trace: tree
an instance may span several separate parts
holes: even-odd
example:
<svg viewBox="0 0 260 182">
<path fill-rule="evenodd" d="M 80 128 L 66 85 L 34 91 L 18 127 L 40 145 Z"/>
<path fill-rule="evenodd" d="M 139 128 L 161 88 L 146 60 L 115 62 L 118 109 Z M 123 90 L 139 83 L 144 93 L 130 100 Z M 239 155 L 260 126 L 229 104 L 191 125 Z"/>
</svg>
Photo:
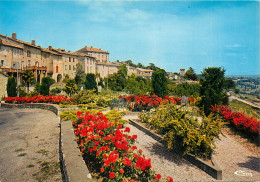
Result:
<svg viewBox="0 0 260 182">
<path fill-rule="evenodd" d="M 42 82 L 40 86 L 40 94 L 45 95 L 49 95 L 50 87 L 54 82 L 55 84 L 55 80 L 49 77 L 43 77 L 42 80 Z"/>
<path fill-rule="evenodd" d="M 224 85 L 225 89 L 231 89 L 235 87 L 235 82 L 231 79 L 225 79 Z"/>
<path fill-rule="evenodd" d="M 210 68 L 205 68 L 203 72 L 202 73 L 202 79 L 200 80 L 201 86 L 200 91 L 200 95 L 202 98 L 200 105 L 203 109 L 205 114 L 208 115 L 209 115 L 211 110 L 210 110 L 212 106 L 217 105 L 223 104 L 223 101 L 227 102 L 226 101 L 226 94 L 223 90 L 224 86 L 224 80 L 225 80 L 224 76 L 225 70 L 220 68 L 221 67 L 208 67 Z"/>
<path fill-rule="evenodd" d="M 128 77 L 126 87 L 123 89 L 129 93 L 136 95 L 144 95 L 150 92 L 151 92 L 151 84 L 147 79 L 140 77 L 136 77 L 134 73 L 133 73 Z"/>
<path fill-rule="evenodd" d="M 24 75 L 23 73 L 22 77 L 25 82 L 27 86 L 27 93 L 29 93 L 29 87 L 31 83 L 35 80 L 35 78 L 34 74 L 32 70 L 25 70 Z"/>
<path fill-rule="evenodd" d="M 84 83 L 86 76 L 85 71 L 84 73 L 83 66 L 82 65 L 78 63 L 76 66 L 76 74 L 74 80 L 75 78 L 75 83 L 78 85 L 82 85 L 80 84 Z"/>
<path fill-rule="evenodd" d="M 91 90 L 95 89 L 95 92 L 98 92 L 96 78 L 95 80 L 95 75 L 92 73 L 88 73 L 86 76 L 85 82 L 85 86 L 86 90 Z"/>
<path fill-rule="evenodd" d="M 167 83 L 166 72 L 163 70 L 160 69 L 153 71 L 152 76 L 152 83 L 153 93 L 160 97 L 164 97 L 168 92 L 167 87 Z"/>
<path fill-rule="evenodd" d="M 139 61 L 138 64 L 136 66 L 139 68 L 144 68 L 144 67 Z"/>
<path fill-rule="evenodd" d="M 194 69 L 190 67 L 185 73 L 184 76 L 184 78 L 195 81 L 196 79 L 197 81 L 197 76 L 194 71 Z"/>
<path fill-rule="evenodd" d="M 7 86 L 7 93 L 9 97 L 13 97 L 17 96 L 17 83 L 15 78 L 13 77 L 8 77 Z"/>
<path fill-rule="evenodd" d="M 69 94 L 70 97 L 71 95 L 71 94 L 75 93 L 78 89 L 77 85 L 75 83 L 74 79 L 68 79 L 63 89 L 67 94 Z"/>
</svg>

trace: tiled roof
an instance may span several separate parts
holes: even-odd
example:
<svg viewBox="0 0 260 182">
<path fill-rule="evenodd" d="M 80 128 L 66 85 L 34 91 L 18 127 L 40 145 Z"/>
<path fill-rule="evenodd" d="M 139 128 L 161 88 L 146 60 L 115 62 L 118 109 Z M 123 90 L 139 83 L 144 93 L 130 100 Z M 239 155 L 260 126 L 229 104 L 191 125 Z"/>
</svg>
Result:
<svg viewBox="0 0 260 182">
<path fill-rule="evenodd" d="M 0 36 L 1 36 L 14 41 L 19 43 L 23 44 L 36 48 L 40 49 L 41 48 L 28 42 L 23 41 L 18 39 L 14 39 L 11 37 L 10 37 L 0 34 Z"/>
<path fill-rule="evenodd" d="M 136 68 L 140 71 L 148 72 L 152 72 L 154 70 L 148 69 Z"/>
<path fill-rule="evenodd" d="M 42 51 L 45 52 L 57 55 L 62 55 L 60 54 L 59 54 L 46 48 L 41 48 Z"/>
<path fill-rule="evenodd" d="M 110 66 L 115 66 L 119 67 L 120 65 L 121 64 L 113 63 L 108 62 L 110 63 L 98 62 L 95 64 L 99 65 Z"/>
<path fill-rule="evenodd" d="M 0 39 L 2 40 L 2 44 L 8 46 L 17 48 L 24 49 L 23 47 L 15 44 L 5 39 Z"/>
<path fill-rule="evenodd" d="M 60 51 L 62 50 L 58 49 L 52 48 L 51 50 L 60 54 L 72 55 L 76 56 L 78 55 L 72 52 Z"/>
<path fill-rule="evenodd" d="M 79 52 L 75 52 L 73 53 L 79 56 L 88 57 L 96 59 L 97 58 L 92 56 Z"/>
<path fill-rule="evenodd" d="M 77 52 L 92 52 L 105 53 L 109 54 L 109 52 L 105 51 L 102 50 L 97 48 L 92 47 L 88 47 L 86 46 L 76 51 Z"/>
</svg>

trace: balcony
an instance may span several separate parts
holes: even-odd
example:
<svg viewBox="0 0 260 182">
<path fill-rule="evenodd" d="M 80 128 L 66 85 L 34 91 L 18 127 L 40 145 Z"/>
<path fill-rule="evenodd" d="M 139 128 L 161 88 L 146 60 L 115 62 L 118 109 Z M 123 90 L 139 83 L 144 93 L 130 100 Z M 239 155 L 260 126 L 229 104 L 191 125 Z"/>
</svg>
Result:
<svg viewBox="0 0 260 182">
<path fill-rule="evenodd" d="M 26 66 L 26 69 L 35 70 L 47 71 L 47 67 L 45 66 Z"/>
<path fill-rule="evenodd" d="M 23 73 L 24 71 L 22 69 L 10 68 L 1 67 L 0 70 L 7 73 L 17 73 L 17 71 L 18 69 L 18 73 Z"/>
</svg>

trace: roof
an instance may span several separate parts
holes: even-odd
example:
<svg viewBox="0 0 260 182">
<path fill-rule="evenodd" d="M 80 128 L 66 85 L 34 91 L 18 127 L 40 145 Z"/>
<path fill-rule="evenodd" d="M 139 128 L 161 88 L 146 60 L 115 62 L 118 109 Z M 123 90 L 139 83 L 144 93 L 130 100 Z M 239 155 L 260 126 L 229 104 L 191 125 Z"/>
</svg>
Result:
<svg viewBox="0 0 260 182">
<path fill-rule="evenodd" d="M 67 52 L 64 50 L 63 52 L 61 49 L 57 49 L 53 48 L 50 50 L 56 52 L 60 54 L 72 55 L 76 56 L 78 55 L 72 52 Z"/>
<path fill-rule="evenodd" d="M 59 54 L 46 48 L 41 48 L 42 51 L 45 52 L 57 55 L 62 55 L 60 54 Z"/>
<path fill-rule="evenodd" d="M 116 66 L 119 67 L 120 65 L 121 64 L 114 63 L 108 62 L 110 63 L 98 62 L 95 64 L 100 65 L 112 66 Z"/>
<path fill-rule="evenodd" d="M 86 57 L 94 58 L 95 59 L 97 58 L 83 53 L 81 52 L 75 52 L 73 53 L 79 56 Z"/>
<path fill-rule="evenodd" d="M 137 69 L 140 71 L 148 72 L 152 72 L 154 70 L 148 69 L 136 68 Z"/>
<path fill-rule="evenodd" d="M 13 41 L 23 44 L 36 48 L 39 49 L 41 48 L 28 42 L 23 41 L 18 39 L 14 39 L 11 37 L 10 37 L 0 34 L 0 36 L 4 37 Z"/>
<path fill-rule="evenodd" d="M 102 49 L 91 47 L 93 46 L 89 47 L 86 46 L 76 51 L 77 52 L 91 52 L 104 53 L 109 54 L 109 52 L 101 50 Z"/>
<path fill-rule="evenodd" d="M 21 49 L 25 49 L 23 47 L 15 44 L 5 39 L 0 39 L 2 40 L 2 44 L 6 46 L 15 47 Z"/>
</svg>

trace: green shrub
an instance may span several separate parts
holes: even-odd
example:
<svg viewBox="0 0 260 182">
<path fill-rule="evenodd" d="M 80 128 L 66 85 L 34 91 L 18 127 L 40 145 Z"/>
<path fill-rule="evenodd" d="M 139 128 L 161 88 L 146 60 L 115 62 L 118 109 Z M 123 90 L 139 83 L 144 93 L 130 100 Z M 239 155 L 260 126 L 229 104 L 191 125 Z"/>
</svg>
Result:
<svg viewBox="0 0 260 182">
<path fill-rule="evenodd" d="M 22 89 L 19 88 L 19 97 L 26 97 L 27 95 L 26 91 Z"/>
<path fill-rule="evenodd" d="M 141 113 L 139 118 L 142 122 L 147 123 L 159 133 L 163 135 L 167 141 L 168 145 L 168 148 L 173 149 L 179 150 L 184 154 L 190 153 L 201 157 L 210 158 L 212 154 L 214 147 L 214 139 L 219 137 L 219 135 L 221 132 L 221 128 L 222 124 L 220 119 L 212 115 L 210 115 L 207 117 L 204 116 L 202 121 L 200 123 L 197 119 L 193 119 L 193 115 L 190 112 L 183 110 L 183 107 L 179 107 L 173 104 L 167 104 L 169 105 L 162 106 L 154 110 L 149 113 Z"/>
<path fill-rule="evenodd" d="M 33 97 L 39 95 L 39 92 L 35 90 L 33 91 L 31 91 L 28 95 L 29 97 Z"/>
<path fill-rule="evenodd" d="M 17 96 L 17 83 L 15 78 L 13 77 L 8 77 L 7 86 L 7 93 L 9 97 L 13 97 Z"/>
<path fill-rule="evenodd" d="M 51 88 L 50 93 L 51 95 L 55 95 L 61 93 L 61 88 L 57 87 L 52 89 Z"/>
</svg>

